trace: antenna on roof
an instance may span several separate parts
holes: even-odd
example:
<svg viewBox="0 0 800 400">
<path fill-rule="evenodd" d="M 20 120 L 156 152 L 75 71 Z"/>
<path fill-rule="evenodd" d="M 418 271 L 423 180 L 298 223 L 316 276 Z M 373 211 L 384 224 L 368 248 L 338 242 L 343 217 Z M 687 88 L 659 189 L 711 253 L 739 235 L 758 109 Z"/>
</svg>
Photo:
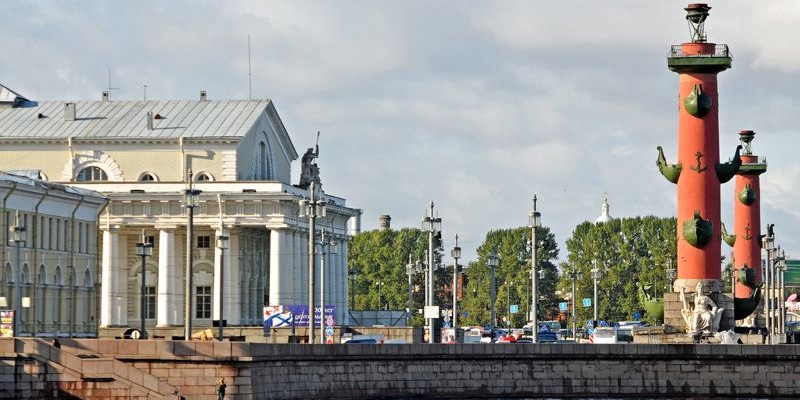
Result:
<svg viewBox="0 0 800 400">
<path fill-rule="evenodd" d="M 111 76 L 111 72 L 110 68 L 107 68 L 108 76 L 108 82 L 107 91 L 109 95 L 108 97 L 110 101 L 110 96 L 111 90 L 120 90 L 120 88 L 114 87 L 112 87 Z"/>
<path fill-rule="evenodd" d="M 249 96 L 249 100 L 252 100 L 252 83 L 251 64 L 251 52 L 250 39 L 250 35 L 248 35 L 248 84 Z"/>
</svg>

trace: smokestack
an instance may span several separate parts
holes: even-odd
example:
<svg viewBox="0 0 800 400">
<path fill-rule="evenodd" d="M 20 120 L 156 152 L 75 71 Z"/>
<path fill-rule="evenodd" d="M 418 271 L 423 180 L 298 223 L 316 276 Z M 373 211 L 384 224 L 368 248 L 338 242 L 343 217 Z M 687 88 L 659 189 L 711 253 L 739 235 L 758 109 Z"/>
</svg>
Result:
<svg viewBox="0 0 800 400">
<path fill-rule="evenodd" d="M 379 218 L 379 226 L 380 230 L 387 230 L 391 228 L 390 224 L 391 220 L 391 219 L 390 215 L 380 215 Z"/>
<path fill-rule="evenodd" d="M 147 122 L 146 120 L 148 130 L 153 130 L 153 115 L 152 111 L 151 111 L 147 113 Z"/>
<path fill-rule="evenodd" d="M 75 121 L 76 119 L 76 104 L 74 103 L 65 103 L 64 114 L 65 121 Z"/>
<path fill-rule="evenodd" d="M 206 101 L 207 99 L 207 94 L 205 90 L 201 90 L 200 93 L 200 101 Z"/>
<path fill-rule="evenodd" d="M 102 93 L 102 101 L 106 102 L 109 101 L 109 92 L 106 90 L 105 89 Z"/>
</svg>

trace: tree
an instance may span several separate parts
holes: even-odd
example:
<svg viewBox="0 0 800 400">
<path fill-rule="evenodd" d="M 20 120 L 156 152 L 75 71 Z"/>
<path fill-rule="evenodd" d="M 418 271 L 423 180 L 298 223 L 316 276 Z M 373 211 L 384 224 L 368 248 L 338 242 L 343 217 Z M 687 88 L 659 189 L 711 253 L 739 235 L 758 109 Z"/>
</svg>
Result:
<svg viewBox="0 0 800 400">
<path fill-rule="evenodd" d="M 399 230 L 377 230 L 362 232 L 352 238 L 349 249 L 349 270 L 358 273 L 354 288 L 355 304 L 351 305 L 352 310 L 373 310 L 377 309 L 396 310 L 406 310 L 408 301 L 408 277 L 406 273 L 406 266 L 410 261 L 425 260 L 425 253 L 428 248 L 428 233 L 419 229 L 405 228 Z M 420 274 L 413 274 L 412 279 L 413 307 L 412 312 L 423 307 L 424 299 L 424 277 Z M 446 304 L 441 301 L 447 298 L 441 289 L 449 286 L 446 282 L 450 282 L 446 276 L 447 271 L 443 268 L 435 271 L 436 304 Z M 434 264 L 440 265 L 442 257 L 441 240 L 438 245 L 434 246 Z M 422 317 L 415 313 L 412 324 L 422 325 Z"/>
<path fill-rule="evenodd" d="M 497 326 L 502 326 L 502 318 L 511 315 L 511 326 L 522 327 L 527 321 L 530 301 L 531 241 L 531 229 L 526 227 L 490 231 L 481 245 L 477 249 L 478 260 L 469 263 L 465 273 L 467 282 L 464 291 L 464 298 L 460 305 L 463 325 L 483 325 L 490 322 L 490 273 L 487 262 L 491 249 L 496 249 L 499 259 L 495 272 L 496 293 L 495 304 L 496 317 L 498 322 Z M 537 259 L 539 268 L 545 270 L 545 276 L 539 283 L 540 303 L 540 317 L 551 318 L 557 314 L 557 299 L 555 288 L 558 281 L 558 271 L 553 261 L 558 257 L 558 250 L 554 236 L 547 227 L 537 228 L 537 239 L 540 239 Z M 519 312 L 513 315 L 508 312 L 511 304 L 518 304 Z M 467 316 L 463 317 L 465 311 Z"/>
<path fill-rule="evenodd" d="M 630 218 L 616 219 L 600 224 L 595 224 L 587 221 L 577 226 L 566 243 L 569 253 L 568 260 L 561 266 L 563 271 L 576 271 L 580 274 L 577 283 L 577 299 L 593 297 L 593 281 L 591 277 L 591 269 L 595 266 L 602 272 L 598 287 L 598 317 L 605 320 L 616 321 L 631 319 L 634 313 L 643 311 L 643 307 L 639 300 L 637 283 L 649 287 L 653 298 L 661 298 L 667 285 L 665 269 L 671 259 L 675 266 L 676 248 L 676 218 L 662 218 L 651 216 Z M 593 308 L 575 307 L 579 322 L 592 319 Z M 564 274 L 559 283 L 559 288 L 566 293 L 571 290 L 572 280 L 568 274 Z"/>
</svg>

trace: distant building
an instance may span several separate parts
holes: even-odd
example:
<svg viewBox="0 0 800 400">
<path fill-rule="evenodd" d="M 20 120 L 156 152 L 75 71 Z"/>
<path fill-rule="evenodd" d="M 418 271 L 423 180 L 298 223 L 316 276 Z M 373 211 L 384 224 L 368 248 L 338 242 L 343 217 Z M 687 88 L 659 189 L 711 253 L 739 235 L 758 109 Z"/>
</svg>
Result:
<svg viewBox="0 0 800 400">
<path fill-rule="evenodd" d="M 102 195 L 92 191 L 46 182 L 17 175 L 0 172 L 0 197 L 2 201 L 2 214 L 0 234 L 4 240 L 0 248 L 3 267 L 0 284 L 0 310 L 19 310 L 17 336 L 59 336 L 92 337 L 97 335 L 98 304 L 97 299 L 99 273 L 97 231 L 98 217 L 106 202 Z M 19 242 L 19 259 L 17 255 L 15 239 L 9 229 L 15 226 L 25 228 L 24 241 Z"/>
<path fill-rule="evenodd" d="M 187 211 L 182 202 L 190 180 L 202 192 L 198 208 L 194 208 L 192 323 L 195 327 L 211 326 L 219 317 L 219 304 L 223 304 L 226 324 L 239 326 L 262 325 L 264 305 L 308 305 L 308 220 L 298 216 L 300 200 L 309 197 L 309 190 L 291 184 L 291 163 L 299 156 L 271 100 L 211 101 L 203 91 L 199 101 L 109 101 L 106 94 L 101 101 L 59 102 L 32 102 L 3 87 L 0 96 L 0 144 L 0 169 L 33 170 L 43 179 L 101 192 L 108 198 L 108 205 L 100 219 L 102 238 L 102 279 L 100 327 L 139 327 L 140 319 L 141 260 L 135 252 L 143 228 L 148 241 L 154 242 L 154 255 L 147 260 L 145 315 L 147 326 L 165 328 L 183 326 Z M 344 199 L 326 194 L 327 216 L 317 219 L 317 230 L 342 243 L 339 253 L 327 255 L 325 286 L 326 304 L 335 305 L 337 325 L 343 323 L 347 314 L 347 241 L 349 224 L 358 226 L 359 210 L 347 207 Z M 224 229 L 228 231 L 229 247 L 223 254 L 215 245 L 215 239 Z M 316 165 L 312 165 L 311 178 L 320 175 Z"/>
<path fill-rule="evenodd" d="M 604 200 L 603 204 L 601 208 L 601 215 L 595 220 L 595 224 L 599 224 L 611 221 L 613 218 L 610 214 L 610 207 L 609 205 L 607 195 L 604 199 Z"/>
</svg>

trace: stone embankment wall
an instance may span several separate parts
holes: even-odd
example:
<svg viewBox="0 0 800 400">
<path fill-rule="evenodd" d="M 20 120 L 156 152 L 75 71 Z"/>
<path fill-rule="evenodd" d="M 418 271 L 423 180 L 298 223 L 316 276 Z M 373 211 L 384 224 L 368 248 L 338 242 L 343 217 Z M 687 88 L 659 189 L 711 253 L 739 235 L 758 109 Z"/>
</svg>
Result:
<svg viewBox="0 0 800 400">
<path fill-rule="evenodd" d="M 767 346 L 757 345 L 629 344 L 603 345 L 573 344 L 483 344 L 429 345 L 423 344 L 341 345 L 263 344 L 258 343 L 108 340 L 63 340 L 62 349 L 119 360 L 178 389 L 178 395 L 188 399 L 213 399 L 217 378 L 226 377 L 226 399 L 300 399 L 317 398 L 340 399 L 405 398 L 602 397 L 767 397 L 800 398 L 800 387 L 794 380 L 800 373 L 800 346 L 786 345 Z"/>
</svg>

